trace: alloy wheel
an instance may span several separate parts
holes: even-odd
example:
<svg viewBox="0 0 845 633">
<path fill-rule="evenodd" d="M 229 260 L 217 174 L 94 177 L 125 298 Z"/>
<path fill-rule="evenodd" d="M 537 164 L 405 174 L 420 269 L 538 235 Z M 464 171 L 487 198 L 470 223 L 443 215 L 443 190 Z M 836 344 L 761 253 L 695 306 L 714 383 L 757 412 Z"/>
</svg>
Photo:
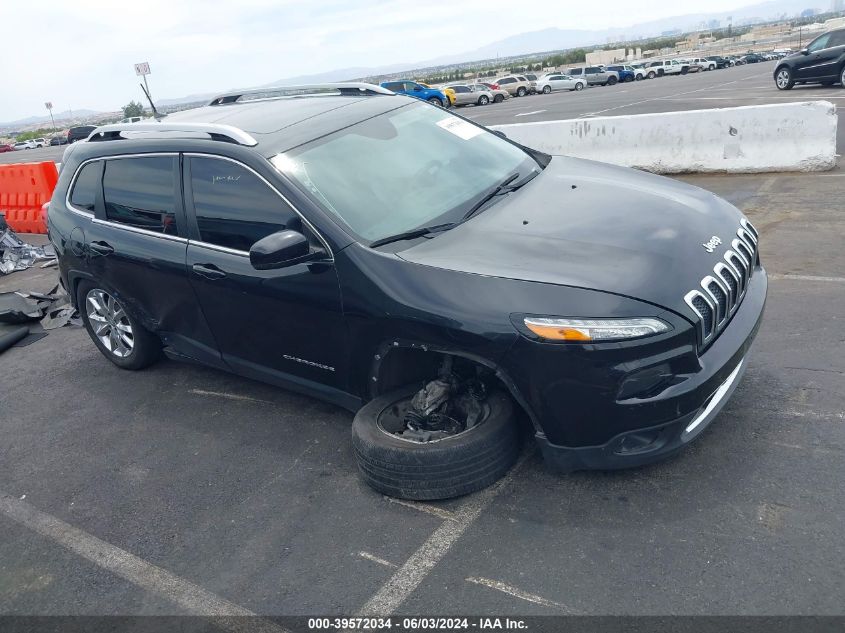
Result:
<svg viewBox="0 0 845 633">
<path fill-rule="evenodd" d="M 790 72 L 788 69 L 784 68 L 777 73 L 776 80 L 777 87 L 782 90 L 786 90 L 790 83 Z"/>
<path fill-rule="evenodd" d="M 109 352 L 120 358 L 125 358 L 132 353 L 135 343 L 135 338 L 131 323 L 123 308 L 117 300 L 102 289 L 93 289 L 86 295 L 86 314 L 94 334 Z"/>
</svg>

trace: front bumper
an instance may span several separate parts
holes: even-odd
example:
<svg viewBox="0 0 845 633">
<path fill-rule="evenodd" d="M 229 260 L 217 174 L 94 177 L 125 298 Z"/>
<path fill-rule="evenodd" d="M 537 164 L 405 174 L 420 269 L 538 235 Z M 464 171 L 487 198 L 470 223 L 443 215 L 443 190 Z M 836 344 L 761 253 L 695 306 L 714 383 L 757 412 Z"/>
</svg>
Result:
<svg viewBox="0 0 845 633">
<path fill-rule="evenodd" d="M 528 406 L 539 414 L 536 426 L 536 439 L 547 462 L 562 471 L 593 469 L 614 469 L 639 466 L 673 454 L 697 437 L 718 415 L 739 383 L 747 365 L 746 356 L 762 322 L 767 290 L 767 280 L 764 268 L 758 267 L 753 275 L 742 304 L 728 325 L 714 342 L 699 356 L 694 357 L 694 369 L 687 358 L 682 362 L 687 367 L 669 378 L 669 386 L 648 397 L 619 398 L 618 385 L 625 380 L 612 372 L 620 367 L 620 363 L 609 362 L 605 372 L 600 361 L 587 368 L 575 380 L 558 376 L 553 389 L 543 391 L 537 376 L 533 377 Z M 673 361 L 669 352 L 661 356 L 660 362 Z M 636 365 L 628 359 L 624 365 L 631 367 Z M 607 382 L 600 382 L 603 375 L 608 375 Z"/>
</svg>

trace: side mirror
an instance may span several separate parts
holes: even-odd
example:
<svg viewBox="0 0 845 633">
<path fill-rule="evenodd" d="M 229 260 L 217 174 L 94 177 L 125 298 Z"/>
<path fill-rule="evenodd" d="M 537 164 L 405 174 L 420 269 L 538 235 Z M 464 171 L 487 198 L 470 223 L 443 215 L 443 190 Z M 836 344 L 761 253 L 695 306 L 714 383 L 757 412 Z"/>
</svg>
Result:
<svg viewBox="0 0 845 633">
<path fill-rule="evenodd" d="M 414 90 L 415 91 L 422 91 L 422 87 L 418 85 L 415 85 Z"/>
<path fill-rule="evenodd" d="M 500 130 L 491 130 L 493 134 L 506 139 L 507 137 L 505 133 Z"/>
<path fill-rule="evenodd" d="M 253 267 L 258 270 L 265 270 L 283 267 L 309 259 L 312 254 L 308 240 L 302 233 L 291 230 L 283 230 L 267 236 L 252 245 L 249 252 L 250 262 Z"/>
<path fill-rule="evenodd" d="M 809 53 L 809 49 L 807 48 L 805 48 L 800 51 L 802 55 L 808 55 Z"/>
</svg>

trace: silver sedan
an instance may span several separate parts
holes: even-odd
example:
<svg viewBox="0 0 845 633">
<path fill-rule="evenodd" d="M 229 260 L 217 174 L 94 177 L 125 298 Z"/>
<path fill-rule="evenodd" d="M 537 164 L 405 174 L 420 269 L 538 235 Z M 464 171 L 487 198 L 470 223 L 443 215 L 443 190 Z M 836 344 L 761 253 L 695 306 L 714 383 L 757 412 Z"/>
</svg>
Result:
<svg viewBox="0 0 845 633">
<path fill-rule="evenodd" d="M 494 95 L 485 86 L 477 84 L 451 84 L 448 87 L 454 90 L 456 98 L 455 106 L 476 105 L 486 105 L 493 101 Z"/>
<path fill-rule="evenodd" d="M 554 91 L 565 90 L 572 90 L 579 91 L 584 89 L 587 85 L 586 79 L 582 78 L 576 78 L 565 74 L 560 73 L 543 76 L 537 80 L 537 92 L 548 94 Z"/>
</svg>

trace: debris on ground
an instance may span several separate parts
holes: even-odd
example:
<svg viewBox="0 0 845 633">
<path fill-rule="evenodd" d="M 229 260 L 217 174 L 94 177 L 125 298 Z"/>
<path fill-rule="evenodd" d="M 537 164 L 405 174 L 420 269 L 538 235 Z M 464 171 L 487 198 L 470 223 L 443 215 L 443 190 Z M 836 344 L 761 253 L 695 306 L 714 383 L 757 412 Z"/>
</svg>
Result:
<svg viewBox="0 0 845 633">
<path fill-rule="evenodd" d="M 74 325 L 81 325 L 81 321 L 67 294 L 58 284 L 49 293 L 27 292 L 10 292 L 0 293 L 0 323 L 16 325 L 22 325 L 37 321 L 44 330 L 52 330 L 69 324 Z"/>
<path fill-rule="evenodd" d="M 48 260 L 42 267 L 53 264 L 57 261 L 54 249 L 51 245 L 41 246 L 34 246 L 23 241 L 17 235 L 7 224 L 4 217 L 0 213 L 0 275 L 22 270 L 32 267 L 39 261 Z"/>
</svg>

